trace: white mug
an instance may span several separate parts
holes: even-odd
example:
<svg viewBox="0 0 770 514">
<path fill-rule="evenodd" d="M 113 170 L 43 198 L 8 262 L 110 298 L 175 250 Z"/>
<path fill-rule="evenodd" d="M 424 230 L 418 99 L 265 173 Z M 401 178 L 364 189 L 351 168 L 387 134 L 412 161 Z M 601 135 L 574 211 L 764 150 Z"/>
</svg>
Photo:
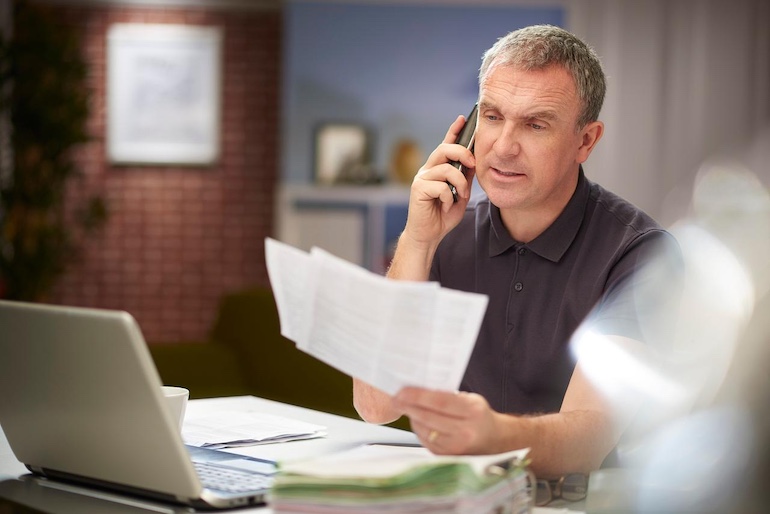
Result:
<svg viewBox="0 0 770 514">
<path fill-rule="evenodd" d="M 172 417 L 177 421 L 180 432 L 182 428 L 187 402 L 189 398 L 189 390 L 182 387 L 164 385 L 162 388 L 169 411 L 172 413 Z"/>
</svg>

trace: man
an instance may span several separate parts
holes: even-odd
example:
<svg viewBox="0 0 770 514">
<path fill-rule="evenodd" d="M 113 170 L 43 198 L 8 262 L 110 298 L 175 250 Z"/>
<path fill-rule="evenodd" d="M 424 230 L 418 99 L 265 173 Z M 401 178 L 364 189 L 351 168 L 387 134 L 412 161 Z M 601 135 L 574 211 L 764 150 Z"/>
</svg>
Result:
<svg viewBox="0 0 770 514">
<path fill-rule="evenodd" d="M 553 26 L 533 26 L 510 33 L 485 53 L 479 75 L 479 110 L 474 152 L 454 143 L 465 121 L 459 116 L 416 176 L 411 187 L 409 215 L 387 276 L 401 280 L 436 280 L 446 287 L 489 294 L 488 309 L 459 393 L 406 388 L 392 397 L 358 380 L 354 380 L 354 403 L 359 414 L 368 422 L 383 423 L 408 415 L 413 430 L 426 447 L 438 454 L 483 454 L 529 447 L 534 470 L 542 478 L 596 469 L 615 446 L 623 427 L 613 419 L 611 406 L 574 361 L 569 349 L 569 338 L 594 306 L 611 298 L 628 280 L 643 257 L 657 243 L 676 246 L 671 237 L 644 213 L 585 178 L 581 167 L 603 135 L 604 125 L 598 119 L 605 92 L 605 77 L 596 53 L 574 35 Z M 640 344 L 635 331 L 608 329 L 611 336 L 633 349 Z M 473 174 L 486 194 L 486 198 L 469 205 Z M 448 162 L 459 161 L 467 169 L 466 176 Z M 458 199 L 455 203 L 447 182 L 457 187 Z M 609 320 L 611 326 L 628 326 L 627 320 Z"/>
</svg>

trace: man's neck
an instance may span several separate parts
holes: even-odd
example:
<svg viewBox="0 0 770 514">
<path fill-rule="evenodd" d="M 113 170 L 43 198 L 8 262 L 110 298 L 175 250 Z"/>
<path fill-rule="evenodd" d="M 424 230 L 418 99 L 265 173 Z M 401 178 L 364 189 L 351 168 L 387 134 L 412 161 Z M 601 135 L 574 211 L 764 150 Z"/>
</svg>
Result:
<svg viewBox="0 0 770 514">
<path fill-rule="evenodd" d="M 567 189 L 563 195 L 554 198 L 545 204 L 534 207 L 526 207 L 519 209 L 500 209 L 501 221 L 513 239 L 522 243 L 529 243 L 550 227 L 564 210 L 577 189 L 578 176 L 574 177 L 573 187 Z"/>
<path fill-rule="evenodd" d="M 513 239 L 522 243 L 529 243 L 545 231 L 557 218 L 559 213 L 554 214 L 546 212 L 538 212 L 534 213 L 508 210 L 501 210 L 501 218 L 504 225 Z"/>
</svg>

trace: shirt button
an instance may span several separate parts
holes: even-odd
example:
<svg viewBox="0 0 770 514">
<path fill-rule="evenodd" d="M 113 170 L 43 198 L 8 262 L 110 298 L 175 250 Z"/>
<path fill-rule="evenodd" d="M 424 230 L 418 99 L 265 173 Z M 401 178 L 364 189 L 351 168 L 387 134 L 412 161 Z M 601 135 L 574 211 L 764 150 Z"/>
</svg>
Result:
<svg viewBox="0 0 770 514">
<path fill-rule="evenodd" d="M 514 286 L 515 291 L 519 292 L 523 290 L 523 285 L 521 282 L 517 282 Z"/>
<path fill-rule="evenodd" d="M 524 248 L 519 248 L 518 253 L 520 255 L 525 255 L 527 252 L 528 251 Z"/>
</svg>

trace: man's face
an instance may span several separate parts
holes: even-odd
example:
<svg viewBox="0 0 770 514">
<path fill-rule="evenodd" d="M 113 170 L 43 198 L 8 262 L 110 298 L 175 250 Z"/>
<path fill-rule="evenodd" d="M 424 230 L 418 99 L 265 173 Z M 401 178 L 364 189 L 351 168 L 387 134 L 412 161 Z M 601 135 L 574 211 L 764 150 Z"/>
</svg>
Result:
<svg viewBox="0 0 770 514">
<path fill-rule="evenodd" d="M 477 179 L 492 203 L 504 211 L 535 215 L 558 214 L 569 200 L 575 188 L 579 163 L 584 159 L 579 151 L 583 140 L 583 131 L 575 131 L 581 105 L 571 75 L 563 68 L 554 66 L 538 71 L 522 71 L 509 66 L 502 66 L 495 69 L 481 86 L 478 124 L 475 139 L 476 173 Z"/>
</svg>

